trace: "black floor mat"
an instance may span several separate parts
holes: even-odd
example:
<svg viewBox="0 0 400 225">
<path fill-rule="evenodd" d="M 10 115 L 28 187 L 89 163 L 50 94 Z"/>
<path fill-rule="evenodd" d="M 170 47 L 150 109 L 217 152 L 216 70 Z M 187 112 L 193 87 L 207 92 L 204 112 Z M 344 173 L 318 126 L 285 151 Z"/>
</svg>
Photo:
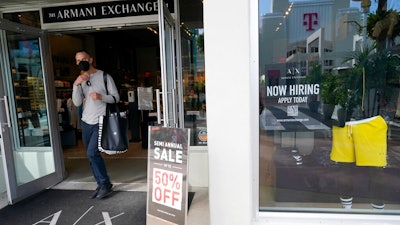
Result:
<svg viewBox="0 0 400 225">
<path fill-rule="evenodd" d="M 103 199 L 88 199 L 93 191 L 81 190 L 62 190 L 48 189 L 39 194 L 15 204 L 7 206 L 0 210 L 0 225 L 59 224 L 102 224 L 125 225 L 146 225 L 146 192 L 125 192 L 115 191 L 109 196 Z M 188 196 L 188 202 L 189 208 L 194 195 L 191 191 Z"/>
</svg>

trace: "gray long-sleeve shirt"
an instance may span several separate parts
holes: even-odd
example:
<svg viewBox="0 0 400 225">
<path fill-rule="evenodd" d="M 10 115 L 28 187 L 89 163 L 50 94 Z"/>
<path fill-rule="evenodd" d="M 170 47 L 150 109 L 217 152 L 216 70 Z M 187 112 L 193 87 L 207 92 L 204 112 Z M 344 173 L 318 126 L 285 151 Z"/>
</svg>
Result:
<svg viewBox="0 0 400 225">
<path fill-rule="evenodd" d="M 107 74 L 107 82 L 108 96 L 106 93 L 102 70 L 97 70 L 97 72 L 90 75 L 90 86 L 88 86 L 87 82 L 82 82 L 80 86 L 73 85 L 72 99 L 75 106 L 79 107 L 83 103 L 83 108 L 82 119 L 85 123 L 93 125 L 98 123 L 99 116 L 105 115 L 106 103 L 114 103 L 113 95 L 118 104 L 120 97 L 114 81 L 112 77 Z M 96 92 L 102 95 L 102 100 L 94 100 L 87 95 L 92 92 Z"/>
</svg>

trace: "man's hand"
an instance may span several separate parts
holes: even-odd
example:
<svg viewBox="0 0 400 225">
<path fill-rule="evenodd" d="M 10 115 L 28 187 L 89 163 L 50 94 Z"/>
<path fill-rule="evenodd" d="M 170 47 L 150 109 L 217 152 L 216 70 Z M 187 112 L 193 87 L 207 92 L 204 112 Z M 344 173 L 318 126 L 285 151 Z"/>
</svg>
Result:
<svg viewBox="0 0 400 225">
<path fill-rule="evenodd" d="M 83 82 L 89 80 L 90 76 L 89 78 L 89 75 L 85 74 L 81 75 L 80 74 L 74 82 L 74 85 L 77 86 L 81 84 Z"/>
</svg>

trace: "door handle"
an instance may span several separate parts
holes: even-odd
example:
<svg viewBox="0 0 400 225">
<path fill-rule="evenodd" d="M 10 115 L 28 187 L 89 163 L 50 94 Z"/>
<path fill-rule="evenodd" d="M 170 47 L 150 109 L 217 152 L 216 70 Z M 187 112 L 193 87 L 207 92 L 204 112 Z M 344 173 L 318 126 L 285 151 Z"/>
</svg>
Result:
<svg viewBox="0 0 400 225">
<path fill-rule="evenodd" d="M 6 123 L 9 128 L 11 128 L 10 111 L 9 113 L 8 97 L 6 96 L 2 97 L 4 98 L 0 98 L 0 100 L 4 101 L 5 106 L 5 110 L 6 114 L 7 123 Z"/>
<path fill-rule="evenodd" d="M 161 110 L 160 97 L 161 93 L 159 89 L 156 89 L 156 96 L 157 112 L 157 123 L 160 124 L 161 124 Z"/>
<path fill-rule="evenodd" d="M 176 106 L 176 100 L 175 102 L 176 92 L 175 93 L 176 89 L 174 88 L 170 91 L 172 91 L 172 104 L 173 112 L 172 110 L 173 114 L 173 125 L 176 129 L 178 127 L 177 124 Z"/>
</svg>

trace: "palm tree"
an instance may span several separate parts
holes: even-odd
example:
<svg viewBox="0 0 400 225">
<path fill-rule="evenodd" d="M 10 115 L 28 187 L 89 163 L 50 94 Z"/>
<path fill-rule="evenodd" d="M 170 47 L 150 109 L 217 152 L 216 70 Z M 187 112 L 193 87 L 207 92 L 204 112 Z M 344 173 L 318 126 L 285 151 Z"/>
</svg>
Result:
<svg viewBox="0 0 400 225">
<path fill-rule="evenodd" d="M 377 42 L 378 50 L 387 48 L 394 44 L 394 39 L 400 35 L 400 23 L 398 22 L 400 19 L 400 15 L 398 11 L 392 9 L 388 10 L 386 6 L 388 0 L 380 0 L 378 3 L 378 7 L 376 12 L 368 14 L 367 22 L 366 26 L 368 37 L 376 41 Z"/>
<path fill-rule="evenodd" d="M 365 46 L 362 51 L 356 52 L 344 59 L 347 62 L 353 60 L 355 62 L 350 74 L 344 82 L 352 89 L 351 94 L 356 95 L 353 99 L 356 101 L 356 105 L 359 105 L 362 113 L 365 118 L 380 114 L 381 104 L 384 102 L 389 102 L 393 95 L 395 86 L 399 83 L 399 72 L 396 66 L 400 64 L 400 59 L 398 55 L 392 53 L 388 50 L 383 50 L 377 51 L 376 45 L 373 46 Z"/>
<path fill-rule="evenodd" d="M 378 6 L 377 11 L 386 11 L 387 7 L 387 0 L 379 0 L 378 2 Z"/>
</svg>

